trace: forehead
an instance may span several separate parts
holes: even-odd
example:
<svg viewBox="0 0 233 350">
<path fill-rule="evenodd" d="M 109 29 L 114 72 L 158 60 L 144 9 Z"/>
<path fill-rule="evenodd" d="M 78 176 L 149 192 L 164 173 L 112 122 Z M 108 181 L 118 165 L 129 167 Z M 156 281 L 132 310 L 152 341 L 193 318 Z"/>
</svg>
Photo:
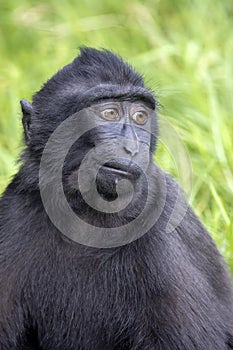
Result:
<svg viewBox="0 0 233 350">
<path fill-rule="evenodd" d="M 108 101 L 118 101 L 131 103 L 138 102 L 144 103 L 146 107 L 153 109 L 154 111 L 157 104 L 154 97 L 150 91 L 142 87 L 131 86 L 127 85 L 123 86 L 119 85 L 105 84 L 100 84 L 84 91 L 77 94 L 73 90 L 72 96 L 80 102 L 80 107 L 88 107 L 92 105 L 102 103 Z"/>
<path fill-rule="evenodd" d="M 93 111 L 94 108 L 97 112 L 106 109 L 112 108 L 127 112 L 137 110 L 146 110 L 148 114 L 153 112 L 153 111 L 145 102 L 138 99 L 134 101 L 129 100 L 113 99 L 103 99 L 94 104 L 90 107 Z"/>
</svg>

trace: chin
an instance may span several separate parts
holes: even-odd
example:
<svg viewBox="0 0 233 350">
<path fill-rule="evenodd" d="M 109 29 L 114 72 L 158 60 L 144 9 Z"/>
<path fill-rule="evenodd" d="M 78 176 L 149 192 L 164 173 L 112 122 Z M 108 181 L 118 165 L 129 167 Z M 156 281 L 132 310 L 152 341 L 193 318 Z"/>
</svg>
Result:
<svg viewBox="0 0 233 350">
<path fill-rule="evenodd" d="M 129 185 L 129 186 L 125 186 L 124 191 L 124 193 L 121 193 L 121 196 L 125 197 L 130 195 L 132 190 L 132 185 L 134 188 L 138 180 L 139 180 L 140 176 L 135 176 L 130 173 L 123 170 L 119 170 L 119 168 L 112 168 L 107 165 L 102 167 L 101 168 L 98 173 L 96 179 L 96 187 L 98 192 L 102 198 L 108 201 L 113 201 L 117 199 L 118 198 L 117 187 L 118 183 L 122 180 L 126 180 L 129 181 Z"/>
</svg>

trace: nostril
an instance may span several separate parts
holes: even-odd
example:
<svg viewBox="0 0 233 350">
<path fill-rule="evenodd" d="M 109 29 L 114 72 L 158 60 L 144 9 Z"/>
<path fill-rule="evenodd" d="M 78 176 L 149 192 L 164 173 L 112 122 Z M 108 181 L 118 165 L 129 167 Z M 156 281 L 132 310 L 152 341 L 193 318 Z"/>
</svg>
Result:
<svg viewBox="0 0 233 350">
<path fill-rule="evenodd" d="M 124 145 L 123 147 L 127 154 L 131 154 L 129 155 L 134 156 L 139 152 L 139 146 L 137 138 L 136 140 L 127 140 Z"/>
<path fill-rule="evenodd" d="M 131 154 L 131 150 L 129 149 L 125 146 L 123 147 L 126 152 L 126 153 Z"/>
</svg>

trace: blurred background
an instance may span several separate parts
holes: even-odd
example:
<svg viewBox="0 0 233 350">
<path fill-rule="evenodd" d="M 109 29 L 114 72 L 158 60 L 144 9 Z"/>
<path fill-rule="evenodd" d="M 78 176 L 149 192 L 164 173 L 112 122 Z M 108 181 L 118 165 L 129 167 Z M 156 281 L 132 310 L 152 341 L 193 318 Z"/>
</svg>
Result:
<svg viewBox="0 0 233 350">
<path fill-rule="evenodd" d="M 83 45 L 109 49 L 122 56 L 144 75 L 147 85 L 154 91 L 161 105 L 159 115 L 170 123 L 186 146 L 192 165 L 193 182 L 191 195 L 189 201 L 197 214 L 211 233 L 222 253 L 233 270 L 233 155 L 233 0 L 178 0 L 140 0 L 136 1 L 88 0 L 81 1 L 75 0 L 20 0 L 0 1 L 0 193 L 2 193 L 19 166 L 16 160 L 22 149 L 22 132 L 19 100 L 25 98 L 31 101 L 32 94 L 40 89 L 41 85 L 60 68 L 71 61 L 78 54 L 78 47 Z M 156 157 L 156 161 L 180 182 L 179 173 L 171 155 L 160 141 Z"/>
</svg>

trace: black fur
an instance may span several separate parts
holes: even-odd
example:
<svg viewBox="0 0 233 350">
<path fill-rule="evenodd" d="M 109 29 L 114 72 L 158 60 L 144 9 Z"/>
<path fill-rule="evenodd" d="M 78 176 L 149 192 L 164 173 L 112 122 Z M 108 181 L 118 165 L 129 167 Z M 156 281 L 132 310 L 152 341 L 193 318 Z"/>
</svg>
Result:
<svg viewBox="0 0 233 350">
<path fill-rule="evenodd" d="M 25 139 L 28 144 L 23 156 L 23 163 L 18 173 L 6 190 L 0 201 L 0 350 L 181 350 L 233 350 L 233 295 L 231 281 L 222 259 L 209 235 L 189 207 L 181 223 L 170 234 L 166 234 L 166 226 L 176 202 L 178 186 L 171 177 L 151 163 L 147 173 L 153 178 L 153 189 L 149 196 L 151 207 L 156 208 L 160 202 L 161 179 L 165 176 L 167 189 L 165 206 L 157 223 L 141 238 L 129 244 L 117 248 L 99 249 L 80 245 L 63 236 L 50 221 L 43 207 L 38 186 L 38 173 L 42 151 L 51 133 L 67 117 L 83 108 L 107 99 L 126 101 L 140 100 L 153 109 L 156 105 L 153 96 L 144 86 L 142 78 L 129 66 L 111 52 L 84 48 L 75 60 L 52 77 L 33 98 L 32 109 L 23 99 L 21 103 L 25 124 Z M 86 207 L 78 191 L 70 192 L 67 186 L 66 194 L 74 210 L 87 220 L 103 226 L 118 226 L 137 216 L 146 194 L 145 182 L 141 181 L 137 188 L 136 197 L 124 216 L 102 215 Z M 67 167 L 74 158 L 76 149 L 82 157 L 91 144 L 87 134 L 71 151 L 66 161 Z M 64 169 L 64 182 L 70 171 Z M 152 139 L 151 151 L 156 147 Z M 156 129 L 156 119 L 151 127 Z"/>
</svg>

